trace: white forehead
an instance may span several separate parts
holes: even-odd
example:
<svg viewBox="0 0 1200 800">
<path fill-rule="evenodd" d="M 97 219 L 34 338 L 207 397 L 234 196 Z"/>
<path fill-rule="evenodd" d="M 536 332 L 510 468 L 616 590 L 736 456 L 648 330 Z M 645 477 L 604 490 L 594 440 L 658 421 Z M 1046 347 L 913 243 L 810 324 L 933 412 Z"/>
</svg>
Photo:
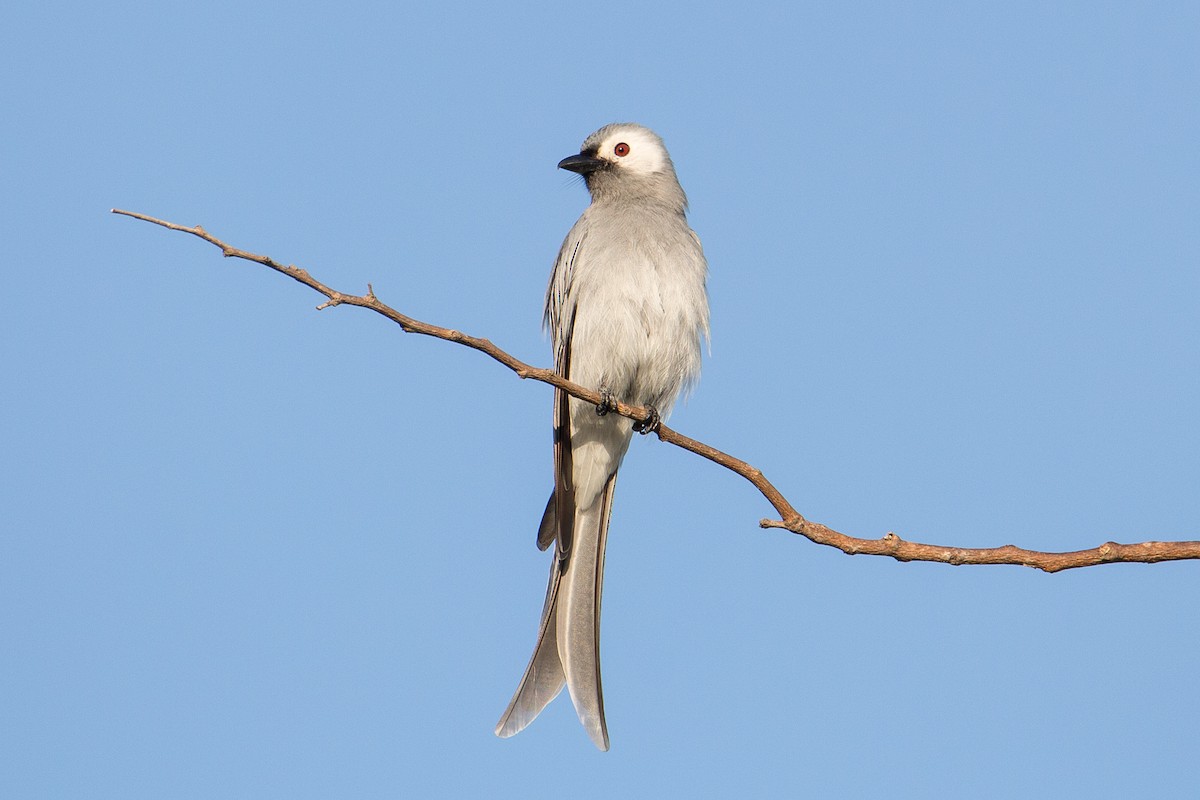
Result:
<svg viewBox="0 0 1200 800">
<path fill-rule="evenodd" d="M 631 123 L 618 123 L 605 126 L 589 136 L 584 142 L 581 151 L 586 151 L 595 147 L 596 156 L 620 164 L 625 168 L 641 172 L 659 172 L 670 164 L 670 160 L 661 138 L 651 130 L 643 126 Z M 624 156 L 617 156 L 616 149 L 619 144 L 626 144 L 629 152 Z"/>
</svg>

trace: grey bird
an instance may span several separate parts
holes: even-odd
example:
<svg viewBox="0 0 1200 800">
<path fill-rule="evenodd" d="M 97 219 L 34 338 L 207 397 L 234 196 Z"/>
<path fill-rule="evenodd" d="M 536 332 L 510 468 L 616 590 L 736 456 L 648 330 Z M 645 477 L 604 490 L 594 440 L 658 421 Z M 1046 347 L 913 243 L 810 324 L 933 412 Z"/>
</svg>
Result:
<svg viewBox="0 0 1200 800">
<path fill-rule="evenodd" d="M 544 323 L 551 334 L 556 372 L 574 382 L 599 391 L 605 401 L 600 406 L 584 403 L 556 389 L 553 408 L 554 488 L 538 530 L 539 549 L 556 545 L 534 653 L 515 693 L 494 732 L 505 738 L 528 726 L 566 685 L 580 720 L 594 744 L 603 751 L 610 747 L 603 706 L 599 656 L 599 626 L 605 548 L 616 477 L 634 430 L 650 433 L 700 373 L 701 339 L 708 339 L 707 265 L 699 239 L 686 222 L 687 201 L 661 137 L 641 125 L 623 123 L 604 126 L 585 140 L 578 154 L 564 158 L 557 166 L 582 175 L 593 200 L 567 235 L 557 258 L 546 295 Z M 652 409 L 651 419 L 642 425 L 608 411 L 613 400 Z"/>
</svg>

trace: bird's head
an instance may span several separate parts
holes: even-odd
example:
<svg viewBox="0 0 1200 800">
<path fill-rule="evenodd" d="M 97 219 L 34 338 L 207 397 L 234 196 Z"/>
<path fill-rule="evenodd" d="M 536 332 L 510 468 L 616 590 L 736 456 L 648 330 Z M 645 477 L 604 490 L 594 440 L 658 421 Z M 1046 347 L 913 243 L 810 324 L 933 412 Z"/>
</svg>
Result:
<svg viewBox="0 0 1200 800">
<path fill-rule="evenodd" d="M 686 203 L 678 183 L 672 161 L 660 137 L 648 128 L 634 123 L 614 123 L 606 126 L 591 134 L 583 143 L 578 154 L 570 156 L 559 162 L 559 167 L 582 175 L 594 199 L 646 197 Z"/>
</svg>

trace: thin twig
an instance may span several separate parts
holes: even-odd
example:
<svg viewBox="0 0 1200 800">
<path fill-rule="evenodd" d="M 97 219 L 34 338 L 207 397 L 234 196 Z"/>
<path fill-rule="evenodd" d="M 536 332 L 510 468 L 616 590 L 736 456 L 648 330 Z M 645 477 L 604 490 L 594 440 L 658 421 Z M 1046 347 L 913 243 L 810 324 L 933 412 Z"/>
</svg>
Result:
<svg viewBox="0 0 1200 800">
<path fill-rule="evenodd" d="M 761 519 L 760 527 L 787 529 L 816 543 L 836 548 L 847 554 L 889 556 L 900 561 L 924 561 L 962 565 L 1004 564 L 1028 566 L 1051 573 L 1074 568 L 1121 562 L 1151 563 L 1200 558 L 1200 541 L 1151 541 L 1133 544 L 1106 543 L 1090 549 L 1068 552 L 1042 552 L 1009 545 L 995 548 L 959 548 L 906 541 L 891 532 L 879 539 L 864 539 L 849 536 L 802 517 L 762 472 L 748 463 L 662 425 L 655 429 L 659 439 L 705 458 L 740 475 L 756 487 L 781 516 L 779 520 Z M 484 353 L 522 377 L 550 384 L 585 402 L 600 404 L 601 394 L 568 381 L 551 370 L 534 367 L 519 360 L 497 347 L 491 341 L 415 320 L 378 300 L 370 284 L 364 296 L 341 293 L 313 278 L 306 270 L 232 247 L 208 233 L 201 226 L 188 227 L 133 212 L 113 208 L 112 212 L 199 237 L 220 249 L 224 256 L 260 263 L 307 286 L 326 297 L 317 310 L 346 304 L 369 309 L 397 323 L 405 332 L 426 335 L 461 344 Z M 617 402 L 612 410 L 636 421 L 646 421 L 651 416 L 648 409 Z"/>
</svg>

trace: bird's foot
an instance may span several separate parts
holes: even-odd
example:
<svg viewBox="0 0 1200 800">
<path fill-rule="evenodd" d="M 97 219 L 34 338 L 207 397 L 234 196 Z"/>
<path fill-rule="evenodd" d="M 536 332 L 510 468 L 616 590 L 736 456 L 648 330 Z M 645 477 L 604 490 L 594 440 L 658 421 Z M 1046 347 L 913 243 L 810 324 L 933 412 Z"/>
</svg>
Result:
<svg viewBox="0 0 1200 800">
<path fill-rule="evenodd" d="M 600 387 L 599 392 L 602 400 L 596 406 L 596 412 L 598 416 L 604 416 L 616 408 L 616 400 L 614 394 L 606 387 Z"/>
<path fill-rule="evenodd" d="M 644 435 L 658 431 L 661 424 L 661 418 L 657 409 L 651 405 L 646 406 L 649 413 L 647 419 L 643 421 L 635 421 L 632 426 L 634 431 Z"/>
</svg>

